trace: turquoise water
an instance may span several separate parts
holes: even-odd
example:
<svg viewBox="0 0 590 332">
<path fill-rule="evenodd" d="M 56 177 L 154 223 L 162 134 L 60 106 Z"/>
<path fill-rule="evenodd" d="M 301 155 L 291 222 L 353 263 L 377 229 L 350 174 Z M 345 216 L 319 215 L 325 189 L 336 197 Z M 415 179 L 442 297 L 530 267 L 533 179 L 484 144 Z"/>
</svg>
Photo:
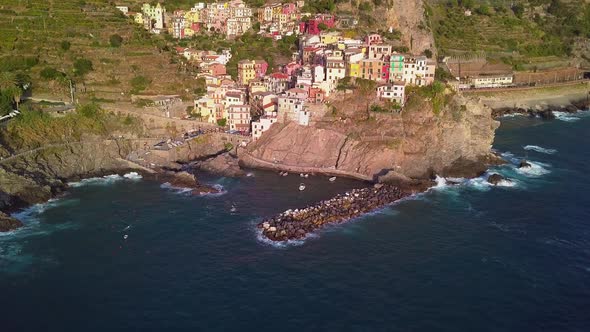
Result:
<svg viewBox="0 0 590 332">
<path fill-rule="evenodd" d="M 583 115 L 548 122 L 525 118 L 504 119 L 493 147 L 514 163 L 524 156 L 534 163 L 530 171 L 520 172 L 510 165 L 495 169 L 512 180 L 499 187 L 490 187 L 481 179 L 470 180 L 455 188 L 441 185 L 427 193 L 338 226 L 330 227 L 303 241 L 278 246 L 261 241 L 254 225 L 263 217 L 322 199 L 363 184 L 340 179 L 332 184 L 324 178 L 306 178 L 307 190 L 298 192 L 299 176 L 280 177 L 273 173 L 257 172 L 241 180 L 207 177 L 203 180 L 223 186 L 225 193 L 217 196 L 194 197 L 146 180 L 115 178 L 87 181 L 72 189 L 66 197 L 29 209 L 18 214 L 27 224 L 24 229 L 0 236 L 0 308 L 3 331 L 109 331 L 113 330 L 318 331 L 586 331 L 590 329 L 590 208 L 588 169 L 590 158 L 590 118 Z"/>
</svg>

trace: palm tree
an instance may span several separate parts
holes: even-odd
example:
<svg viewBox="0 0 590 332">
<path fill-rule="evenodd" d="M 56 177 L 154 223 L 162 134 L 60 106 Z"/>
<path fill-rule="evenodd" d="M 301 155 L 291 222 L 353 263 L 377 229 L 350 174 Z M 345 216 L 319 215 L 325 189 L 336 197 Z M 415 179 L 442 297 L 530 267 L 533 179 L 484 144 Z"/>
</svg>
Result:
<svg viewBox="0 0 590 332">
<path fill-rule="evenodd" d="M 23 90 L 19 87 L 15 86 L 15 87 L 12 92 L 12 96 L 16 105 L 16 110 L 19 110 L 19 107 L 21 99 L 23 94 Z"/>
<path fill-rule="evenodd" d="M 3 90 L 6 95 L 12 99 L 13 99 L 16 105 L 17 109 L 18 110 L 22 95 L 23 95 L 23 91 L 18 86 L 14 85 Z"/>
</svg>

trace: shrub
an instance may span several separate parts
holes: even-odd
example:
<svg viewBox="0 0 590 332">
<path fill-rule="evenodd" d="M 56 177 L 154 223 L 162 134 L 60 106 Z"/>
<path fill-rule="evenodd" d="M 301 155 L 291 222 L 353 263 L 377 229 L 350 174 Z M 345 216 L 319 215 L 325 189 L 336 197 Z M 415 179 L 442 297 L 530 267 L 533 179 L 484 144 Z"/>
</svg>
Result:
<svg viewBox="0 0 590 332">
<path fill-rule="evenodd" d="M 218 120 L 217 119 L 217 124 L 222 127 L 225 127 L 227 124 L 227 119 L 223 118 Z"/>
<path fill-rule="evenodd" d="M 132 92 L 135 93 L 140 92 L 148 88 L 152 81 L 148 78 L 144 76 L 140 75 L 133 77 L 130 82 L 130 83 L 132 87 Z"/>
<path fill-rule="evenodd" d="M 113 47 L 117 48 L 121 46 L 123 42 L 123 38 L 119 35 L 118 34 L 114 34 L 110 36 L 109 41 L 110 45 Z"/>
<path fill-rule="evenodd" d="M 74 65 L 74 74 L 81 77 L 94 70 L 92 61 L 84 58 L 79 58 L 75 60 Z"/>
<path fill-rule="evenodd" d="M 64 51 L 68 51 L 71 47 L 71 43 L 69 41 L 65 40 L 63 40 L 60 44 L 60 48 Z"/>
<path fill-rule="evenodd" d="M 45 67 L 45 68 L 41 70 L 40 74 L 41 78 L 45 79 L 46 80 L 54 80 L 61 76 L 65 76 L 65 74 L 59 71 L 54 68 L 50 67 Z"/>
</svg>

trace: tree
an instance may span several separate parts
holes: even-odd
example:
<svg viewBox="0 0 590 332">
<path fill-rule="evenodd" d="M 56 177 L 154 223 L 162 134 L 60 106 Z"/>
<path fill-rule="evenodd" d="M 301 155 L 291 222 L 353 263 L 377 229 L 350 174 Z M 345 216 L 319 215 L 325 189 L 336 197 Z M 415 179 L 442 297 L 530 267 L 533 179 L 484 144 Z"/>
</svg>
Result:
<svg viewBox="0 0 590 332">
<path fill-rule="evenodd" d="M 123 42 L 123 38 L 119 35 L 118 34 L 114 34 L 110 36 L 109 41 L 111 46 L 117 48 L 121 46 Z"/>
<path fill-rule="evenodd" d="M 426 49 L 425 51 L 424 49 L 424 53 L 427 58 L 431 59 L 433 55 L 432 51 L 430 49 Z"/>
<path fill-rule="evenodd" d="M 13 100 L 16 105 L 16 109 L 18 110 L 21 99 L 23 92 L 20 87 L 19 87 L 15 85 L 4 90 L 4 94 L 5 93 Z"/>
<path fill-rule="evenodd" d="M 75 60 L 74 65 L 74 70 L 73 70 L 75 75 L 82 77 L 84 76 L 91 71 L 93 71 L 93 65 L 92 61 L 84 58 L 79 58 Z"/>
<path fill-rule="evenodd" d="M 524 13 L 524 5 L 520 3 L 518 3 L 511 7 L 513 12 L 518 18 L 522 18 Z"/>
<path fill-rule="evenodd" d="M 328 29 L 328 27 L 325 23 L 321 22 L 323 23 L 319 23 L 318 26 L 319 30 L 324 31 Z"/>
<path fill-rule="evenodd" d="M 227 123 L 227 119 L 225 118 L 221 118 L 223 119 L 218 119 L 217 122 L 218 125 L 222 127 L 225 127 Z"/>
</svg>

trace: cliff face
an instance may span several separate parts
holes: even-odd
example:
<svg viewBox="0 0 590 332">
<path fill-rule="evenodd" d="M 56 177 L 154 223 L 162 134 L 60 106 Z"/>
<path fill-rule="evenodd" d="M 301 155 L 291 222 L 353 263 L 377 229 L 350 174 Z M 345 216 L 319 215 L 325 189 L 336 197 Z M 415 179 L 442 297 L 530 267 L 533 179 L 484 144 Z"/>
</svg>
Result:
<svg viewBox="0 0 590 332">
<path fill-rule="evenodd" d="M 130 152 L 131 145 L 125 142 L 105 141 L 91 141 L 80 144 L 54 146 L 24 154 L 16 158 L 0 161 L 0 210 L 43 202 L 47 200 L 64 189 L 66 181 L 94 174 L 100 175 L 106 172 L 122 171 L 130 168 L 128 163 L 119 158 Z"/>
<path fill-rule="evenodd" d="M 276 124 L 256 142 L 248 146 L 248 150 L 243 153 L 241 158 L 247 166 L 263 167 L 269 162 L 279 168 L 287 169 L 291 166 L 297 166 L 314 171 L 322 170 L 327 173 L 340 173 L 360 178 L 375 178 L 386 174 L 408 178 L 426 178 L 435 174 L 455 176 L 473 176 L 485 169 L 484 161 L 490 158 L 490 150 L 494 137 L 494 131 L 500 124 L 491 118 L 491 110 L 478 101 L 455 96 L 448 105 L 437 115 L 433 112 L 431 104 L 425 103 L 401 115 L 385 114 L 376 114 L 377 118 L 366 121 L 346 121 L 342 124 L 336 123 L 325 128 L 305 127 L 292 123 L 284 125 Z"/>
<path fill-rule="evenodd" d="M 426 22 L 424 3 L 420 0 L 413 1 L 401 0 L 393 0 L 392 5 L 387 8 L 386 13 L 387 27 L 391 27 L 401 32 L 403 44 L 408 46 L 413 54 L 420 54 L 429 49 L 436 55 L 436 49 L 433 35 Z"/>
</svg>

